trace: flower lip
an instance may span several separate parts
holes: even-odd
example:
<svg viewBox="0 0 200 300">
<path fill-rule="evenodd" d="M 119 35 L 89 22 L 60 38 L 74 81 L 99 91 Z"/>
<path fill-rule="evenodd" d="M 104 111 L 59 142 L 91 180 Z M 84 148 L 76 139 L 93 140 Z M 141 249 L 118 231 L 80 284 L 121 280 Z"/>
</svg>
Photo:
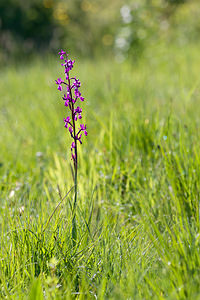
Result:
<svg viewBox="0 0 200 300">
<path fill-rule="evenodd" d="M 60 85 L 61 84 L 65 82 L 60 78 L 59 77 L 56 81 L 55 79 L 56 84 Z"/>
<path fill-rule="evenodd" d="M 81 130 L 85 130 L 86 129 L 86 125 L 82 124 L 80 124 L 80 128 Z"/>
<path fill-rule="evenodd" d="M 64 122 L 69 123 L 70 121 L 70 117 L 68 115 L 66 119 L 64 117 Z"/>
<path fill-rule="evenodd" d="M 66 100 L 65 103 L 66 108 L 69 104 L 69 100 Z"/>
</svg>

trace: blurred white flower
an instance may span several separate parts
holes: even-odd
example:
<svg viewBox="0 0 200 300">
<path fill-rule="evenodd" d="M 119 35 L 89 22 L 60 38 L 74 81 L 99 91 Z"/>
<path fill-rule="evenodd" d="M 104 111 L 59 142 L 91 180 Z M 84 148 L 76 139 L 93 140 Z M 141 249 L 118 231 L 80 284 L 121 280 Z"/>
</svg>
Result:
<svg viewBox="0 0 200 300">
<path fill-rule="evenodd" d="M 130 7 L 127 5 L 125 5 L 121 7 L 120 11 L 122 18 L 123 22 L 127 24 L 131 22 L 132 21 L 132 17 Z"/>
</svg>

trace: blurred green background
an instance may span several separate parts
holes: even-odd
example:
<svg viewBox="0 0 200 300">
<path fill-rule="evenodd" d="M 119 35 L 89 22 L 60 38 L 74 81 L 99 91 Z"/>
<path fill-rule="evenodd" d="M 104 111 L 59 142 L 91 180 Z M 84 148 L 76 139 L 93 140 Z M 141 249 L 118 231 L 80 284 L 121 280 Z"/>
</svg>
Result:
<svg viewBox="0 0 200 300">
<path fill-rule="evenodd" d="M 25 1 L 21 0 L 0 0 L 0 62 L 3 63 L 9 59 L 24 58 L 40 53 L 51 52 L 55 53 L 60 47 L 69 49 L 74 52 L 80 55 L 91 57 L 99 55 L 115 55 L 117 60 L 123 60 L 128 57 L 133 58 L 138 58 L 144 50 L 152 44 L 160 42 L 172 43 L 176 42 L 182 46 L 187 43 L 196 42 L 200 35 L 200 9 L 199 0 L 115 0 L 29 0 Z"/>
</svg>

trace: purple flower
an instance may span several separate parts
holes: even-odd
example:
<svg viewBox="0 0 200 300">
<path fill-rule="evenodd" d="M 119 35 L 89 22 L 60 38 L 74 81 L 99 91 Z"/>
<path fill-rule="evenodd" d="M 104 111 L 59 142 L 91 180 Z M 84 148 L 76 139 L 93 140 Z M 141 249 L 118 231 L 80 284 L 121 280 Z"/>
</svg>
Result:
<svg viewBox="0 0 200 300">
<path fill-rule="evenodd" d="M 82 108 L 81 108 L 78 106 L 75 110 L 75 112 L 80 113 L 82 112 Z"/>
<path fill-rule="evenodd" d="M 65 70 L 66 74 L 67 73 L 72 70 L 73 66 L 73 65 L 75 62 L 75 60 L 72 61 L 71 59 L 67 60 L 64 60 L 66 61 L 62 64 L 60 65 L 65 66 L 66 69 Z"/>
<path fill-rule="evenodd" d="M 67 67 L 72 69 L 73 67 L 73 63 L 74 65 L 75 59 L 73 62 L 70 58 L 67 62 Z"/>
<path fill-rule="evenodd" d="M 85 130 L 86 129 L 86 125 L 82 124 L 80 124 L 80 130 Z"/>
<path fill-rule="evenodd" d="M 73 142 L 72 141 L 71 148 L 75 148 L 75 143 Z"/>
<path fill-rule="evenodd" d="M 79 98 L 81 96 L 81 92 L 77 89 L 76 88 L 74 92 L 76 97 Z"/>
<path fill-rule="evenodd" d="M 65 66 L 66 68 L 68 60 L 64 60 L 66 61 L 60 65 L 63 66 Z"/>
<path fill-rule="evenodd" d="M 75 76 L 74 80 L 76 81 L 73 82 L 73 86 L 77 88 L 79 88 L 81 85 L 81 83 L 78 78 L 77 80 Z"/>
<path fill-rule="evenodd" d="M 67 55 L 66 52 L 61 49 L 61 50 L 58 54 L 60 55 L 60 59 L 64 59 L 64 55 L 68 56 Z"/>
<path fill-rule="evenodd" d="M 59 79 L 55 80 L 56 84 L 58 84 L 58 85 L 63 83 L 64 82 L 61 78 L 57 78 Z"/>
<path fill-rule="evenodd" d="M 62 91 L 62 87 L 61 84 L 65 82 L 60 78 L 59 78 L 56 80 L 55 81 L 58 86 L 58 90 Z"/>
<path fill-rule="evenodd" d="M 72 133 L 73 131 L 72 127 L 70 125 L 69 130 L 69 132 Z"/>
<path fill-rule="evenodd" d="M 82 101 L 84 101 L 84 97 L 81 96 L 80 99 Z"/>
<path fill-rule="evenodd" d="M 70 117 L 69 116 L 65 119 L 64 117 L 64 122 L 69 123 L 70 121 Z"/>
<path fill-rule="evenodd" d="M 64 94 L 63 99 L 65 102 L 65 106 L 67 107 L 68 106 L 71 99 L 70 95 L 68 92 L 66 97 L 66 94 Z"/>
<path fill-rule="evenodd" d="M 64 117 L 65 127 L 66 128 L 68 128 L 68 124 L 70 123 L 70 117 L 69 116 L 65 119 Z"/>
<path fill-rule="evenodd" d="M 89 135 L 88 134 L 86 130 L 84 132 L 85 136 Z"/>
<path fill-rule="evenodd" d="M 66 100 L 65 103 L 66 108 L 69 104 L 69 100 Z"/>
</svg>

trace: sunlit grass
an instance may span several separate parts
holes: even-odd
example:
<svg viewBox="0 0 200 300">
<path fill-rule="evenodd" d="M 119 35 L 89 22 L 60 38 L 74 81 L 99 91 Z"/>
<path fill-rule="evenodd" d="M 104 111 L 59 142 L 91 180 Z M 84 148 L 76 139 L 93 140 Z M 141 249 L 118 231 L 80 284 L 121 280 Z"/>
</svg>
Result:
<svg viewBox="0 0 200 300">
<path fill-rule="evenodd" d="M 199 82 L 199 51 L 198 46 L 181 49 L 172 46 L 168 49 L 161 47 L 156 47 L 145 54 L 143 60 L 136 64 L 125 61 L 122 65 L 110 60 L 90 61 L 81 61 L 77 58 L 80 79 L 84 86 L 86 121 L 89 135 L 87 140 L 79 149 L 80 165 L 79 176 L 78 215 L 78 244 L 74 249 L 71 239 L 71 211 L 70 206 L 73 191 L 64 199 L 50 220 L 49 219 L 60 199 L 64 197 L 73 185 L 70 164 L 69 138 L 64 128 L 63 121 L 66 113 L 54 82 L 60 73 L 56 59 L 50 58 L 44 62 L 38 60 L 31 64 L 23 67 L 10 67 L 2 71 L 0 75 L 1 98 L 0 103 L 1 118 L 0 123 L 1 128 L 0 143 L 1 152 L 0 161 L 1 187 L 0 223 L 1 235 L 0 262 L 0 298 L 18 298 L 39 299 L 72 299 L 76 297 L 83 299 L 198 299 L 200 292 L 199 270 L 200 266 L 199 203 L 200 162 L 199 115 L 200 111 Z"/>
</svg>

